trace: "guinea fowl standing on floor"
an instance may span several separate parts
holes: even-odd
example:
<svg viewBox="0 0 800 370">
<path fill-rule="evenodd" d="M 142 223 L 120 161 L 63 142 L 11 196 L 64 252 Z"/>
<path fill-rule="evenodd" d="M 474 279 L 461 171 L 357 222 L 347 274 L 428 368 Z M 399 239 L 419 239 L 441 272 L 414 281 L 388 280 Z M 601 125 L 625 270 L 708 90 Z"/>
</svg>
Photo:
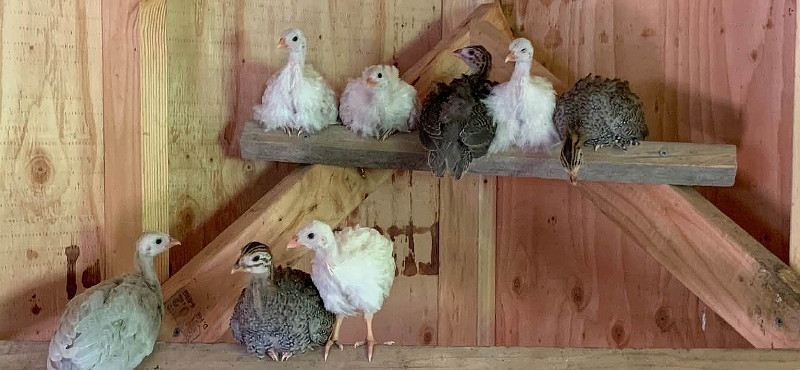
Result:
<svg viewBox="0 0 800 370">
<path fill-rule="evenodd" d="M 337 110 L 335 94 L 322 77 L 310 64 L 306 64 L 306 38 L 301 30 L 294 28 L 284 31 L 279 41 L 279 48 L 289 48 L 289 57 L 286 65 L 269 79 L 260 104 L 253 107 L 254 118 L 267 130 L 282 129 L 290 135 L 296 129 L 299 135 L 303 132 L 313 133 L 326 127 L 337 123 Z"/>
<path fill-rule="evenodd" d="M 363 136 L 383 140 L 395 132 L 409 132 L 414 128 L 419 115 L 418 108 L 419 104 L 415 89 L 399 78 L 399 72 L 396 67 L 387 65 L 377 65 L 366 68 L 363 72 L 361 78 L 352 80 L 348 83 L 341 96 L 339 113 L 343 124 L 353 131 Z"/>
<path fill-rule="evenodd" d="M 488 97 L 495 83 L 486 79 L 491 67 L 491 55 L 482 45 L 465 47 L 452 52 L 455 56 L 464 61 L 470 68 L 469 73 L 455 79 L 449 84 L 438 83 L 427 97 L 420 116 L 420 140 L 428 152 L 428 164 L 437 177 L 443 177 L 447 171 L 451 171 L 456 179 L 460 179 L 468 170 L 472 160 L 486 155 L 495 134 L 495 126 L 483 100 Z"/>
<path fill-rule="evenodd" d="M 124 275 L 118 278 L 105 280 L 81 293 L 70 300 L 60 320 L 59 325 L 50 342 L 47 369 L 132 369 L 139 365 L 144 358 L 152 352 L 161 324 L 164 308 L 161 286 L 155 271 L 153 257 L 180 243 L 165 234 L 147 231 L 136 241 L 136 256 L 139 272 Z"/>
<path fill-rule="evenodd" d="M 373 316 L 382 306 L 392 287 L 395 271 L 395 261 L 393 255 L 393 242 L 372 228 L 355 226 L 345 228 L 335 234 L 328 225 L 319 221 L 314 221 L 298 232 L 297 236 L 289 243 L 288 247 L 306 246 L 316 252 L 312 262 L 312 279 L 319 290 L 326 309 L 336 314 L 336 321 L 331 335 L 326 344 L 324 358 L 327 359 L 330 348 L 335 343 L 341 350 L 342 346 L 338 341 L 341 323 L 345 316 L 355 316 L 358 311 L 362 311 L 367 325 L 367 337 L 365 342 L 356 343 L 356 346 L 366 343 L 368 360 L 371 361 L 375 342 L 372 327 Z"/>
<path fill-rule="evenodd" d="M 257 242 L 251 242 L 243 248 L 231 273 L 241 270 L 252 274 L 250 284 L 242 291 L 229 322 L 233 336 L 248 352 L 256 355 L 260 358 L 267 354 L 275 361 L 287 359 L 296 353 L 301 353 L 322 346 L 330 335 L 335 316 L 325 309 L 321 298 L 309 274 L 302 271 L 289 268 L 273 268 L 272 256 L 267 246 Z"/>
<path fill-rule="evenodd" d="M 556 99 L 556 93 L 551 83 L 543 77 L 529 75 L 533 58 L 533 47 L 530 41 L 524 38 L 517 38 L 509 46 L 510 53 L 506 58 L 506 62 L 512 61 L 516 63 L 513 73 L 509 81 L 498 85 L 493 88 L 491 94 L 485 101 L 487 107 L 496 124 L 496 133 L 488 152 L 495 153 L 507 150 L 512 144 L 520 148 L 537 148 L 544 149 L 558 142 L 559 136 L 553 124 L 553 115 Z"/>
<path fill-rule="evenodd" d="M 617 79 L 611 79 L 590 75 L 579 81 L 558 99 L 552 120 L 564 141 L 560 155 L 561 162 L 567 171 L 572 185 L 576 184 L 579 170 L 582 162 L 582 146 L 591 146 L 596 150 L 604 146 L 611 146 L 625 150 L 632 145 L 636 145 L 648 135 L 648 128 L 645 122 L 643 106 L 639 97 L 630 90 L 628 82 Z"/>
</svg>

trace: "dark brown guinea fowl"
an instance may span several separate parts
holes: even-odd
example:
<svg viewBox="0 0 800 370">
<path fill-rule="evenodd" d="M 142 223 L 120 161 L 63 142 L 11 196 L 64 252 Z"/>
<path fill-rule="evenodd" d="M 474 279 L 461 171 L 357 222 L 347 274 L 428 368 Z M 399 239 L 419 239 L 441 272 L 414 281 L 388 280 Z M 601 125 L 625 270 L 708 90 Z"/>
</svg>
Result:
<svg viewBox="0 0 800 370">
<path fill-rule="evenodd" d="M 636 94 L 631 91 L 627 81 L 590 75 L 576 82 L 574 86 L 557 100 L 553 118 L 553 122 L 564 142 L 560 156 L 561 163 L 568 172 L 570 181 L 575 185 L 582 160 L 582 146 L 591 146 L 596 150 L 605 145 L 626 150 L 630 146 L 635 146 L 648 135 L 648 129 L 645 122 L 642 102 Z"/>
<path fill-rule="evenodd" d="M 428 152 L 428 162 L 431 169 L 437 177 L 443 177 L 449 170 L 457 181 L 467 172 L 472 160 L 486 155 L 495 134 L 495 125 L 486 107 L 482 101 L 489 96 L 491 89 L 497 83 L 487 80 L 492 60 L 491 55 L 483 46 L 477 45 L 458 49 L 452 53 L 470 67 L 470 72 L 455 79 L 448 84 L 438 83 L 427 97 L 420 116 L 420 140 Z"/>
</svg>

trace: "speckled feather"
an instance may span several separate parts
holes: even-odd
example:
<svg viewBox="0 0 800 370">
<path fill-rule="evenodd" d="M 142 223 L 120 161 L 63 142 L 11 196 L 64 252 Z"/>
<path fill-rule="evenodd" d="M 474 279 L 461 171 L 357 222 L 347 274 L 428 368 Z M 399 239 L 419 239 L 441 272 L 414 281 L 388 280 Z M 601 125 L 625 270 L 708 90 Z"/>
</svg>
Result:
<svg viewBox="0 0 800 370">
<path fill-rule="evenodd" d="M 482 47 L 473 46 L 483 54 L 476 71 L 455 79 L 449 84 L 438 83 L 427 97 L 420 116 L 420 139 L 423 145 L 428 150 L 429 164 L 435 176 L 442 177 L 449 171 L 459 180 L 468 170 L 472 160 L 486 155 L 495 134 L 494 124 L 482 100 L 488 97 L 495 83 L 486 79 L 491 66 L 491 55 Z"/>
<path fill-rule="evenodd" d="M 330 334 L 335 317 L 324 308 L 322 300 L 308 273 L 294 269 L 278 267 L 275 271 L 271 281 L 254 274 L 249 286 L 245 288 L 240 296 L 230 320 L 230 325 L 234 338 L 245 347 L 247 351 L 262 358 L 269 349 L 281 352 L 301 353 L 318 347 L 324 344 Z"/>
<path fill-rule="evenodd" d="M 645 138 L 648 134 L 648 129 L 644 119 L 644 112 L 641 100 L 630 90 L 628 82 L 617 79 L 610 79 L 599 76 L 590 75 L 580 80 L 557 100 L 553 121 L 562 140 L 568 127 L 580 133 L 585 146 L 608 146 L 626 148 Z"/>
</svg>

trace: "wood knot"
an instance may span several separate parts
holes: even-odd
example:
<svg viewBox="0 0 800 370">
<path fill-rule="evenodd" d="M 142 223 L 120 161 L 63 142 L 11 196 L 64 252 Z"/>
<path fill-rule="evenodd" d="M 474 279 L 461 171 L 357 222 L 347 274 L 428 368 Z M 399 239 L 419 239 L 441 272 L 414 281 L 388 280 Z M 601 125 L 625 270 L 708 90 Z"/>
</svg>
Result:
<svg viewBox="0 0 800 370">
<path fill-rule="evenodd" d="M 520 295 L 521 295 L 523 289 L 522 282 L 520 278 L 521 277 L 515 277 L 512 282 L 512 290 L 515 294 Z"/>
<path fill-rule="evenodd" d="M 427 325 L 425 325 L 422 329 L 422 340 L 424 345 L 430 345 L 433 341 L 433 336 L 432 329 Z"/>
<path fill-rule="evenodd" d="M 583 286 L 583 282 L 581 280 L 577 280 L 573 285 L 571 292 L 571 299 L 574 304 L 577 311 L 580 312 L 584 310 L 587 306 L 588 302 L 585 295 L 585 291 Z"/>
<path fill-rule="evenodd" d="M 37 150 L 36 153 L 31 159 L 28 165 L 30 179 L 32 183 L 39 185 L 45 185 L 52 177 L 53 168 L 50 159 L 41 151 Z"/>
<path fill-rule="evenodd" d="M 611 329 L 611 337 L 614 342 L 618 348 L 622 348 L 627 344 L 628 340 L 628 335 L 625 329 L 624 324 L 622 321 L 617 320 L 614 324 Z"/>
<path fill-rule="evenodd" d="M 671 330 L 675 323 L 670 311 L 669 307 L 665 306 L 660 306 L 656 311 L 654 317 L 656 325 L 657 325 L 663 334 Z"/>
</svg>

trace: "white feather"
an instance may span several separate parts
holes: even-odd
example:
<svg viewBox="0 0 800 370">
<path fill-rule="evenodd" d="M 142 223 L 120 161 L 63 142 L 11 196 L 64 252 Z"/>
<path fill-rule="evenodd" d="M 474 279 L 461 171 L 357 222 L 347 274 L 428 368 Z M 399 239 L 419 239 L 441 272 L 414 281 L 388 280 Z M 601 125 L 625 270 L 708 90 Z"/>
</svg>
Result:
<svg viewBox="0 0 800 370">
<path fill-rule="evenodd" d="M 324 240 L 325 247 L 311 247 L 316 251 L 312 263 L 312 279 L 318 290 L 327 310 L 337 315 L 354 316 L 359 310 L 369 315 L 377 312 L 382 306 L 392 287 L 395 273 L 395 263 L 393 255 L 393 242 L 374 229 L 365 227 L 348 227 L 334 235 L 329 226 L 317 221 L 298 233 L 298 238 L 305 243 L 310 243 L 302 238 L 310 232 L 316 233 L 318 240 Z"/>
<path fill-rule="evenodd" d="M 320 130 L 330 125 L 336 124 L 337 114 L 337 102 L 333 91 L 318 72 L 309 64 L 305 64 L 305 39 L 300 30 L 291 29 L 284 32 L 283 38 L 298 37 L 296 44 L 290 44 L 290 55 L 288 63 L 269 79 L 260 104 L 253 107 L 253 113 L 254 119 L 260 122 L 267 131 L 282 128 L 299 129 L 312 133 Z"/>
<path fill-rule="evenodd" d="M 510 50 L 518 58 L 513 75 L 509 81 L 494 87 L 490 96 L 484 101 L 496 124 L 496 132 L 495 137 L 489 149 L 489 153 L 497 153 L 507 150 L 513 145 L 522 148 L 546 148 L 558 141 L 558 135 L 552 121 L 552 115 L 555 107 L 556 93 L 552 85 L 547 79 L 536 76 L 530 76 L 530 68 L 532 56 L 532 48 L 529 41 L 522 39 L 518 39 L 511 43 Z"/>
<path fill-rule="evenodd" d="M 351 79 L 343 91 L 339 110 L 340 116 L 344 125 L 362 136 L 372 138 L 384 138 L 395 131 L 408 132 L 415 128 L 419 113 L 419 105 L 415 89 L 410 85 L 400 79 L 397 67 L 380 65 L 368 67 L 364 71 L 361 78 Z M 368 86 L 367 82 L 368 78 L 376 82 L 377 86 Z"/>
</svg>

